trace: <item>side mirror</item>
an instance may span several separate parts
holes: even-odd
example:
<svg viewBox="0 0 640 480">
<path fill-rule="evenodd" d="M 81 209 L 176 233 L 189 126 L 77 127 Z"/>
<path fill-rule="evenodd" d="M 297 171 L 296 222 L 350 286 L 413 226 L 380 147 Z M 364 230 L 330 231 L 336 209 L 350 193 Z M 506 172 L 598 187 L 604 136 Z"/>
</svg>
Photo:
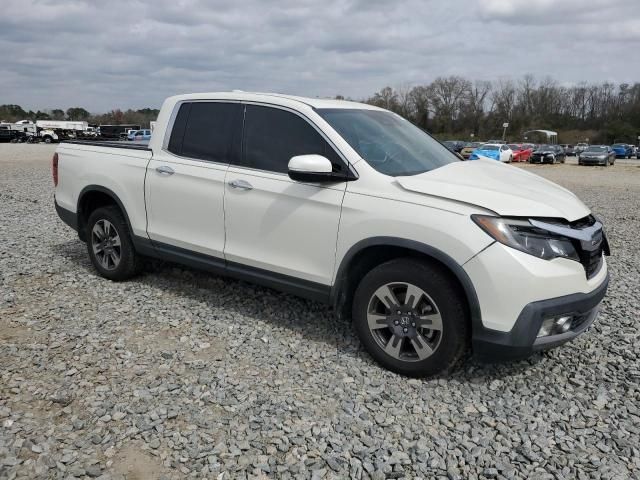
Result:
<svg viewBox="0 0 640 480">
<path fill-rule="evenodd" d="M 323 156 L 315 154 L 309 154 L 307 155 L 301 155 L 292 157 L 288 164 L 288 174 L 291 179 L 302 182 L 336 182 L 345 180 L 342 175 L 333 173 L 333 168 L 330 160 Z"/>
</svg>

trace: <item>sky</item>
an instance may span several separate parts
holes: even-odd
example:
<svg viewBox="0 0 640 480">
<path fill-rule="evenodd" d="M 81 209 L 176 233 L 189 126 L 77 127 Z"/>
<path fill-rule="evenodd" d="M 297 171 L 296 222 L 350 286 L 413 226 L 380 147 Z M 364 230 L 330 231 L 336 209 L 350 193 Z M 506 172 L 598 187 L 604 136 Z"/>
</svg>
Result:
<svg viewBox="0 0 640 480">
<path fill-rule="evenodd" d="M 320 97 L 342 95 L 360 100 L 387 86 L 401 88 L 428 83 L 439 76 L 460 75 L 472 80 L 494 80 L 517 79 L 529 73 L 539 78 L 550 76 L 563 84 L 609 81 L 617 83 L 640 81 L 640 0 L 259 0 L 107 0 L 0 0 L 0 104 L 17 104 L 32 110 L 81 106 L 95 114 L 117 108 L 159 108 L 165 97 L 175 94 L 236 89 Z"/>
</svg>

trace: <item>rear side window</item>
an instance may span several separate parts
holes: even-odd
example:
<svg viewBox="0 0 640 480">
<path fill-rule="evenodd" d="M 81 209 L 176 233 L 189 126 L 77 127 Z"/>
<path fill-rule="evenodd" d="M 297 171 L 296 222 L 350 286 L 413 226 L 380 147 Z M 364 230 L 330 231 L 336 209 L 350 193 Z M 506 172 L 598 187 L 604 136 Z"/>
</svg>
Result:
<svg viewBox="0 0 640 480">
<path fill-rule="evenodd" d="M 246 105 L 244 128 L 243 155 L 242 166 L 280 173 L 287 173 L 289 160 L 295 155 L 314 154 L 323 155 L 332 162 L 334 172 L 340 172 L 344 167 L 344 163 L 334 150 L 326 141 L 309 123 L 299 116 L 290 112 L 275 108 L 251 105 Z"/>
<path fill-rule="evenodd" d="M 182 104 L 176 117 L 169 142 L 168 150 L 177 155 L 193 158 L 224 163 L 228 163 L 237 157 L 239 152 L 241 133 L 241 119 L 242 105 L 234 103 L 208 102 L 196 102 L 188 104 Z"/>
</svg>

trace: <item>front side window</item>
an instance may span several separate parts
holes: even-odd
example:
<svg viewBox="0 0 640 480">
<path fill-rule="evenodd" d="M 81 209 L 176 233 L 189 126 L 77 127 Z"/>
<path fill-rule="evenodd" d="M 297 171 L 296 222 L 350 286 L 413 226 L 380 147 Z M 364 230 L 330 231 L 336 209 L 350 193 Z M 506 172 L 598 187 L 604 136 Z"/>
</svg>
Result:
<svg viewBox="0 0 640 480">
<path fill-rule="evenodd" d="M 368 164 L 381 173 L 391 176 L 417 175 L 460 160 L 455 154 L 422 130 L 400 117 L 387 111 L 360 109 L 317 109 L 318 113 L 331 125 Z"/>
<path fill-rule="evenodd" d="M 222 163 L 230 163 L 239 153 L 241 130 L 242 106 L 237 103 L 209 102 L 195 102 L 181 104 L 174 123 L 169 141 L 168 150 L 177 155 Z"/>
<path fill-rule="evenodd" d="M 247 105 L 245 113 L 244 128 L 243 153 L 242 166 L 279 173 L 287 173 L 289 160 L 294 156 L 309 154 L 319 154 L 329 159 L 333 165 L 334 171 L 341 171 L 343 165 L 341 160 L 333 149 L 318 132 L 306 121 L 298 115 L 281 109 L 263 106 Z"/>
</svg>

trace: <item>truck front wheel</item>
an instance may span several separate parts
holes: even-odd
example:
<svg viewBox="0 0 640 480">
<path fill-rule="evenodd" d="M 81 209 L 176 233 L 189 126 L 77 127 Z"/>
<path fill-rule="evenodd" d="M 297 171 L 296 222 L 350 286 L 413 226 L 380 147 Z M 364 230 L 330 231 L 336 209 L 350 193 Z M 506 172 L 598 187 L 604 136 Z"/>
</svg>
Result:
<svg viewBox="0 0 640 480">
<path fill-rule="evenodd" d="M 86 233 L 88 252 L 92 263 L 100 275 L 114 281 L 122 281 L 130 278 L 139 272 L 141 263 L 140 258 L 135 251 L 127 224 L 120 210 L 115 206 L 100 207 L 92 212 L 87 222 L 87 229 Z"/>
<path fill-rule="evenodd" d="M 355 328 L 364 347 L 375 360 L 389 370 L 412 377 L 428 377 L 448 371 L 455 367 L 467 352 L 469 341 L 469 330 L 464 299 L 460 292 L 460 288 L 442 268 L 413 258 L 393 259 L 378 266 L 365 275 L 355 291 L 352 314 Z"/>
</svg>

